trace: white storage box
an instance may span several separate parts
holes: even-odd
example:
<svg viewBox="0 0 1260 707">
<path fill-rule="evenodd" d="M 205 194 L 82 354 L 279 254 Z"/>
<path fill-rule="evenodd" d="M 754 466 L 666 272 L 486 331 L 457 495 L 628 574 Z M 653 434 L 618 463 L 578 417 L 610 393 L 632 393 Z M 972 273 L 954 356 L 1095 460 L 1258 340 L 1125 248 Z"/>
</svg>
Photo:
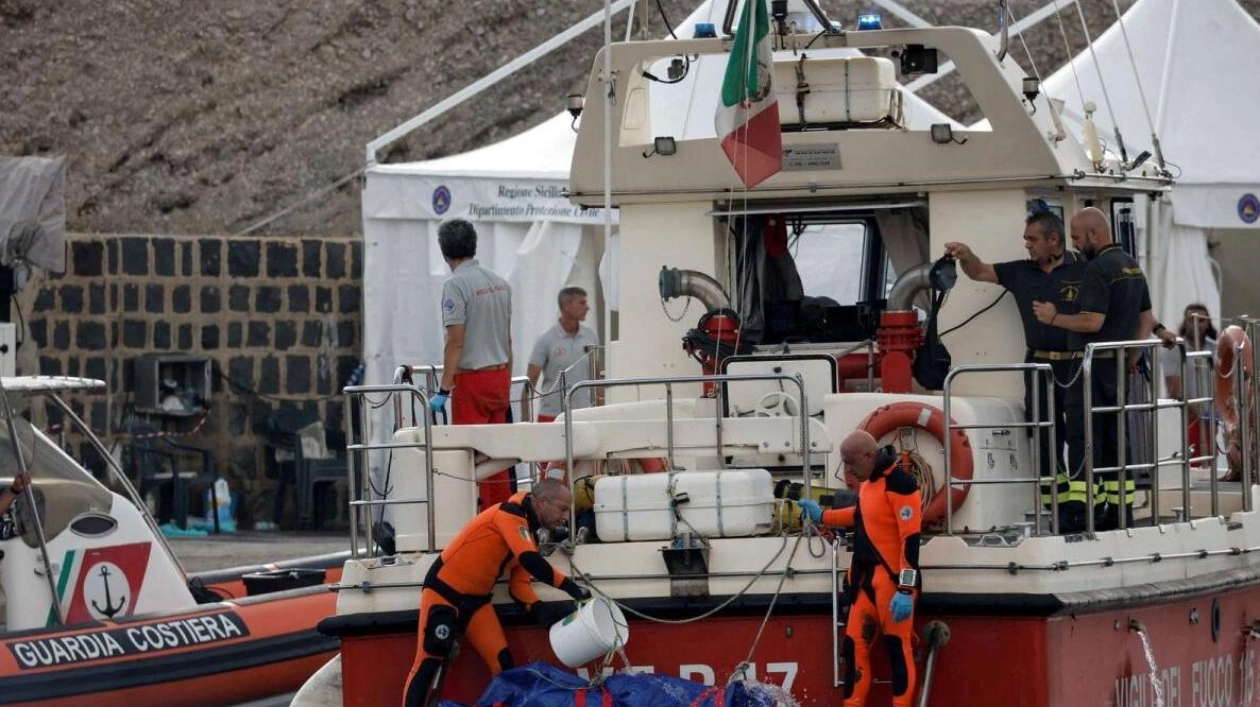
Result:
<svg viewBox="0 0 1260 707">
<path fill-rule="evenodd" d="M 773 85 L 777 97 L 781 125 L 794 126 L 878 123 L 887 119 L 891 125 L 901 123 L 901 96 L 897 89 L 896 72 L 891 60 L 880 57 L 855 57 L 847 58 L 805 59 L 803 66 L 804 81 L 808 84 L 808 92 L 804 97 L 804 123 L 797 102 L 798 62 L 775 62 Z"/>
<path fill-rule="evenodd" d="M 764 469 L 685 471 L 673 474 L 673 498 L 685 493 L 688 500 L 678 506 L 682 520 L 677 523 L 678 533 L 692 531 L 706 537 L 743 537 L 769 532 L 773 524 L 774 496 L 770 473 Z M 671 539 L 674 511 L 671 502 L 670 473 L 602 477 L 595 484 L 594 502 L 597 534 L 602 541 L 614 542 Z"/>
</svg>

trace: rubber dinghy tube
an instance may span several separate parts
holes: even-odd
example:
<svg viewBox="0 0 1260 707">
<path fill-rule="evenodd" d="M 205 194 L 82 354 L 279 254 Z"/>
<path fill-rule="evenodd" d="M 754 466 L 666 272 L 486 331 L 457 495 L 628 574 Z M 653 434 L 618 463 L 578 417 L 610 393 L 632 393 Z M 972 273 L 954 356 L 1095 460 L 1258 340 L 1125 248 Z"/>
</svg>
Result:
<svg viewBox="0 0 1260 707">
<path fill-rule="evenodd" d="M 938 408 L 925 403 L 904 401 L 883 406 L 873 411 L 859 424 L 859 428 L 868 432 L 877 440 L 901 427 L 914 427 L 931 433 L 941 444 L 945 444 L 945 414 Z M 970 485 L 952 486 L 947 479 L 928 502 L 922 516 L 922 524 L 932 524 L 943 521 L 946 516 L 946 501 L 950 503 L 952 511 L 956 513 L 968 495 Z M 968 481 L 973 478 L 974 463 L 969 441 L 964 430 L 955 428 L 951 432 L 950 449 L 953 480 Z"/>
</svg>

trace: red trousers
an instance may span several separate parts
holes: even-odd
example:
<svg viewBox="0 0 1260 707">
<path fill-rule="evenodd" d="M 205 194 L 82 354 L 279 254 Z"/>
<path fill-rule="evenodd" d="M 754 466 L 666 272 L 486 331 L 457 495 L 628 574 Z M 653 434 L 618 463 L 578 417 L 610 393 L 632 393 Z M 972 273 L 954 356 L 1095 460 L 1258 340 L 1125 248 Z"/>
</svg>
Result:
<svg viewBox="0 0 1260 707">
<path fill-rule="evenodd" d="M 844 650 L 847 666 L 845 707 L 864 707 L 872 683 L 871 666 L 871 652 L 876 642 L 882 642 L 889 653 L 889 661 L 892 667 L 893 707 L 912 707 L 915 690 L 916 674 L 912 646 L 914 615 L 899 623 L 894 623 L 889 606 L 897 589 L 896 583 L 881 566 L 873 569 L 871 580 L 874 599 L 860 585 L 854 592 L 855 596 L 848 615 Z"/>
<path fill-rule="evenodd" d="M 506 423 L 510 399 L 511 374 L 509 369 L 505 366 L 500 368 L 461 372 L 455 376 L 455 385 L 451 397 L 452 424 L 487 424 Z M 484 509 L 509 499 L 512 492 L 509 471 L 503 471 L 478 483 L 479 508 Z"/>
</svg>

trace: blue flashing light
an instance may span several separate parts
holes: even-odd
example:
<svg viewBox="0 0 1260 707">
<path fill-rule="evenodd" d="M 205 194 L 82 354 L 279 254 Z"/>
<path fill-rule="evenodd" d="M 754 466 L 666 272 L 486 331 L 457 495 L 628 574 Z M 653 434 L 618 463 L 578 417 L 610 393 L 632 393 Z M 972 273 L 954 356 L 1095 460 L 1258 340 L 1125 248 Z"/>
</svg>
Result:
<svg viewBox="0 0 1260 707">
<path fill-rule="evenodd" d="M 694 28 L 693 38 L 716 38 L 717 35 L 714 23 L 708 22 L 697 22 Z"/>
<path fill-rule="evenodd" d="M 878 30 L 882 29 L 882 24 L 881 15 L 877 13 L 864 13 L 859 14 L 857 28 L 859 31 L 866 30 Z"/>
</svg>

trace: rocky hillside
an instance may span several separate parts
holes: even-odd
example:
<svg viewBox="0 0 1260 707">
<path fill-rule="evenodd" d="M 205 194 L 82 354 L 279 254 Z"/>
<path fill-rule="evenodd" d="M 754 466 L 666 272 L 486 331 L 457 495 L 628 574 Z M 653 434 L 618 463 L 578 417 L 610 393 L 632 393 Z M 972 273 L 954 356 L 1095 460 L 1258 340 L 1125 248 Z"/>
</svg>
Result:
<svg viewBox="0 0 1260 707">
<path fill-rule="evenodd" d="M 234 233 L 361 168 L 366 142 L 602 7 L 600 1 L 440 0 L 220 0 L 208 3 L 177 0 L 0 0 L 0 154 L 69 155 L 69 224 L 72 230 L 109 233 Z M 390 150 L 389 161 L 416 160 L 467 150 L 511 135 L 561 110 L 565 93 L 582 88 L 603 31 L 595 30 Z M 358 183 L 352 179 L 333 193 L 272 223 L 262 232 L 348 235 L 360 231 Z M 931 23 L 995 27 L 994 0 L 901 0 Z M 1025 36 L 1043 75 L 1063 62 L 1067 51 L 1052 19 Z M 975 117 L 968 94 L 958 83 L 946 78 L 923 94 L 960 120 Z M 1081 0 L 1095 36 L 1114 19 L 1111 0 Z M 827 12 L 848 24 L 869 2 L 822 0 Z M 1085 45 L 1076 12 L 1064 9 L 1064 23 L 1073 52 Z M 695 6 L 694 0 L 661 0 L 665 16 L 677 23 Z M 653 3 L 648 31 L 654 36 L 665 34 L 663 19 Z M 1043 3 L 1033 0 L 1011 0 L 1016 15 L 1030 13 Z M 1260 0 L 1244 0 L 1250 14 L 1257 17 Z M 1015 46 L 1013 55 L 1026 64 L 1022 48 Z M 623 15 L 615 34 L 625 33 Z"/>
</svg>

